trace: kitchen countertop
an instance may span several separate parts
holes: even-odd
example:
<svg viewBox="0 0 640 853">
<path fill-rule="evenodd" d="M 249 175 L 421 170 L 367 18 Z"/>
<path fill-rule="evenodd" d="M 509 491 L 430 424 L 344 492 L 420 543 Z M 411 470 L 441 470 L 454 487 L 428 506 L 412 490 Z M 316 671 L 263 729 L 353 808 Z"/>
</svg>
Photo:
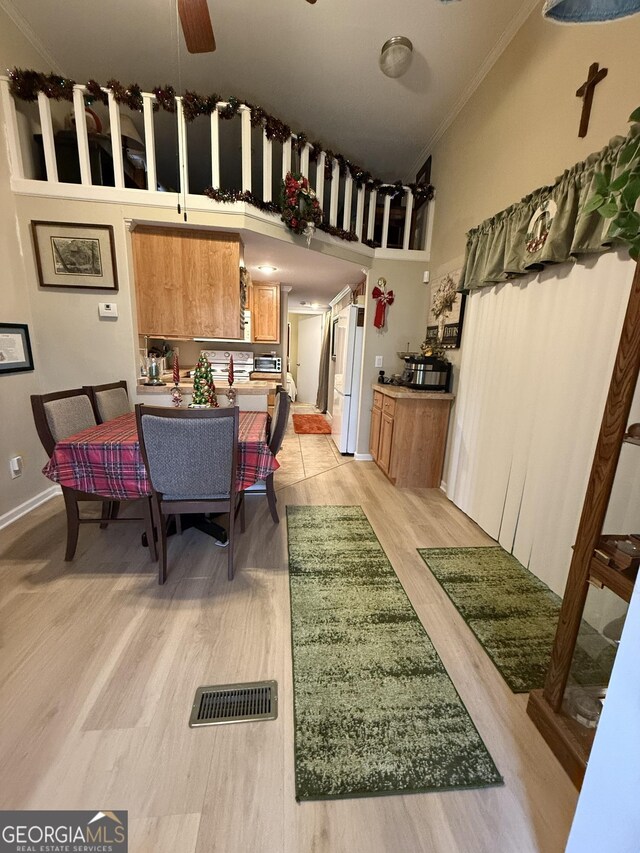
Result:
<svg viewBox="0 0 640 853">
<path fill-rule="evenodd" d="M 278 383 L 274 380 L 270 381 L 263 381 L 249 380 L 251 381 L 234 383 L 233 387 L 236 391 L 238 395 L 266 395 L 270 391 L 274 391 Z M 162 379 L 166 384 L 163 386 L 148 386 L 144 384 L 144 378 L 139 379 L 136 390 L 140 394 L 170 394 L 174 385 L 171 374 L 165 374 Z M 182 392 L 190 394 L 193 392 L 193 381 L 185 377 L 179 383 L 179 387 Z M 229 390 L 229 384 L 216 382 L 215 387 L 217 393 L 224 394 Z"/>
<path fill-rule="evenodd" d="M 376 383 L 372 383 L 371 387 L 387 396 L 397 399 L 422 399 L 452 401 L 456 396 L 452 393 L 414 389 L 402 386 L 398 386 Z"/>
</svg>

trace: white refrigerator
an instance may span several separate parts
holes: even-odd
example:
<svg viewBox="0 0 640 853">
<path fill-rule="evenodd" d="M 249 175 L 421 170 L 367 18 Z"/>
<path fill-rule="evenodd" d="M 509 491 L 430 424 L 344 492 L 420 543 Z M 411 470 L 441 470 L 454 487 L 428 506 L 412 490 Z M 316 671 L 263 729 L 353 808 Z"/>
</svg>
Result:
<svg viewBox="0 0 640 853">
<path fill-rule="evenodd" d="M 361 379 L 361 369 L 364 326 L 363 328 L 364 309 L 354 305 L 350 305 L 339 313 L 333 327 L 334 340 L 335 368 L 333 396 L 332 429 L 332 439 L 342 454 L 355 454 L 358 419 L 358 408 Z"/>
</svg>

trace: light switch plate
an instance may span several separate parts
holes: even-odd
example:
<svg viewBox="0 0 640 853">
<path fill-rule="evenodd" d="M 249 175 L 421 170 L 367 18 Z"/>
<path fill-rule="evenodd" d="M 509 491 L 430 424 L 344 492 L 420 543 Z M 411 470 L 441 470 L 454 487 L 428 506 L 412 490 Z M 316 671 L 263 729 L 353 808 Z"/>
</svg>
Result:
<svg viewBox="0 0 640 853">
<path fill-rule="evenodd" d="M 99 303 L 99 317 L 104 318 L 110 318 L 110 319 L 118 317 L 118 310 L 117 303 L 110 302 L 108 303 Z"/>
<path fill-rule="evenodd" d="M 383 367 L 383 355 L 379 355 L 375 357 L 375 368 L 379 368 Z"/>
</svg>

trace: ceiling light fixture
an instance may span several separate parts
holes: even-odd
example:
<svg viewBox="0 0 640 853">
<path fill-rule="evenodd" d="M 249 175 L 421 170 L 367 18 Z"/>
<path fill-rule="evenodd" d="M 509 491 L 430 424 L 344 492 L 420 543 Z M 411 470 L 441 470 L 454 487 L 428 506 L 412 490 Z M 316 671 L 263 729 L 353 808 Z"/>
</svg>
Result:
<svg viewBox="0 0 640 853">
<path fill-rule="evenodd" d="M 265 265 L 259 265 L 258 268 L 260 271 L 266 274 L 270 274 L 277 271 L 278 268 L 274 266 L 267 264 L 263 264 Z"/>
<path fill-rule="evenodd" d="M 387 40 L 382 47 L 379 62 L 380 68 L 385 75 L 392 78 L 396 78 L 402 76 L 408 69 L 411 63 L 413 47 L 412 43 L 406 36 L 396 36 Z"/>
</svg>

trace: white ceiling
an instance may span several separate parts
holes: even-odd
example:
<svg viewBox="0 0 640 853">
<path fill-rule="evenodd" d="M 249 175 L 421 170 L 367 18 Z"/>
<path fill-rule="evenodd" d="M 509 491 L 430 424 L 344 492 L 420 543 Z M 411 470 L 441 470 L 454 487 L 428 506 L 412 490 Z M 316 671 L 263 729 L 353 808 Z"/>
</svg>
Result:
<svg viewBox="0 0 640 853">
<path fill-rule="evenodd" d="M 447 126 L 539 0 L 466 0 L 445 3 L 435 0 L 319 0 L 313 5 L 303 0 L 208 0 L 217 43 L 215 54 L 188 55 L 178 29 L 175 0 L 64 0 L 0 0 L 1 4 L 46 57 L 52 69 L 83 82 L 93 77 L 103 84 L 113 76 L 125 84 L 137 81 L 145 90 L 170 83 L 178 90 L 192 89 L 201 94 L 233 95 L 260 105 L 312 139 L 344 155 L 384 180 L 412 179 L 436 139 Z M 278 279 L 294 287 L 290 299 L 326 302 L 347 283 L 356 284 L 360 277 L 357 266 L 313 252 L 311 265 L 309 251 L 247 233 L 245 241 L 248 266 L 270 259 L 279 268 Z M 412 66 L 402 78 L 389 79 L 378 68 L 381 45 L 392 35 L 408 35 L 414 46 Z"/>
<path fill-rule="evenodd" d="M 253 280 L 276 281 L 292 287 L 289 297 L 289 307 L 295 311 L 301 307 L 307 311 L 315 302 L 321 307 L 327 307 L 329 301 L 347 286 L 354 288 L 365 276 L 365 271 L 357 264 L 338 259 L 330 255 L 317 252 L 303 246 L 291 245 L 251 231 L 243 231 L 242 236 L 244 244 L 244 260 Z M 278 268 L 274 273 L 266 274 L 257 268 L 260 265 L 270 264 Z"/>
</svg>

